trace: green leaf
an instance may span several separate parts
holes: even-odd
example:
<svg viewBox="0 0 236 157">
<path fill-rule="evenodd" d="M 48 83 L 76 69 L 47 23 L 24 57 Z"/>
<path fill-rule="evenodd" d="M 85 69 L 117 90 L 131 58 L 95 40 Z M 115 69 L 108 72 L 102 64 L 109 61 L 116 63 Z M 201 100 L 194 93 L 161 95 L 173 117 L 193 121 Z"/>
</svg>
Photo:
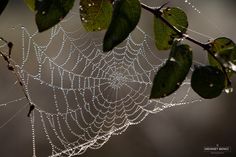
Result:
<svg viewBox="0 0 236 157">
<path fill-rule="evenodd" d="M 35 8 L 37 11 L 36 18 L 36 22 L 39 32 L 42 32 L 48 29 L 49 29 L 59 23 L 67 14 L 71 9 L 73 7 L 74 1 L 75 0 L 65 0 L 67 1 L 59 0 L 37 0 L 35 4 Z"/>
<path fill-rule="evenodd" d="M 109 25 L 111 21 L 112 13 L 113 9 L 112 4 L 110 0 L 81 0 L 80 3 L 80 17 L 83 25 L 86 30 L 86 31 L 90 32 L 95 31 L 100 31 L 108 28 Z"/>
<path fill-rule="evenodd" d="M 29 9 L 32 11 L 35 11 L 35 0 L 24 0 L 24 1 Z"/>
<path fill-rule="evenodd" d="M 176 41 L 173 45 L 169 58 L 164 66 L 160 68 L 160 69 L 155 76 L 152 87 L 150 99 L 166 97 L 176 91 L 180 86 L 186 77 L 189 71 L 192 64 L 192 52 L 189 46 L 187 45 L 182 45 L 184 44 L 179 45 Z"/>
<path fill-rule="evenodd" d="M 211 66 L 200 66 L 195 69 L 192 75 L 191 82 L 192 89 L 199 95 L 204 98 L 207 99 L 211 99 L 216 97 L 220 95 L 225 87 L 225 76 L 223 72 L 219 69 L 215 67 Z"/>
<path fill-rule="evenodd" d="M 175 38 L 179 38 L 180 36 L 173 30 L 163 22 L 160 18 L 155 16 L 154 19 L 154 28 L 155 42 L 157 49 L 162 50 L 166 50 L 170 49 L 172 45 Z M 162 15 L 168 22 L 174 26 L 183 33 L 184 33 L 187 31 L 188 23 L 187 14 L 186 16 L 185 12 L 178 8 L 167 8 L 163 10 L 163 14 Z"/>
<path fill-rule="evenodd" d="M 0 15 L 1 15 L 7 5 L 9 1 L 10 0 L 1 0 L 0 3 Z"/>
<path fill-rule="evenodd" d="M 236 46 L 234 42 L 232 40 L 225 37 L 221 37 L 216 39 L 211 43 L 211 47 L 210 51 L 216 56 L 222 60 L 223 58 L 224 62 L 231 62 L 232 64 L 236 64 Z M 208 58 L 210 65 L 217 67 L 220 69 L 221 69 L 221 67 L 219 63 L 210 55 L 208 55 Z M 233 72 L 230 68 L 226 68 L 228 76 L 232 76 Z"/>
<path fill-rule="evenodd" d="M 111 22 L 105 35 L 103 43 L 103 51 L 106 52 L 110 51 L 111 50 L 116 46 L 119 44 L 128 37 L 129 33 L 131 33 L 138 23 L 140 18 L 141 12 L 141 5 L 139 1 L 140 0 L 118 0 L 116 1 L 115 1 L 113 13 Z"/>
</svg>

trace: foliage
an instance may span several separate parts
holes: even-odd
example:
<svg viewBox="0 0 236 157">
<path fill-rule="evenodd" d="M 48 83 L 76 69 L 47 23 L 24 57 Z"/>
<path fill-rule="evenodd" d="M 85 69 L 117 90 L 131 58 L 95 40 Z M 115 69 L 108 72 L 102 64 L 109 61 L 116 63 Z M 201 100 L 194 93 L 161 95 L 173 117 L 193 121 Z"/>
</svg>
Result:
<svg viewBox="0 0 236 157">
<path fill-rule="evenodd" d="M 111 50 L 116 46 L 119 44 L 128 37 L 129 33 L 135 28 L 139 21 L 141 12 L 141 6 L 139 0 L 120 0 L 114 2 L 114 8 L 111 22 L 105 35 L 103 43 L 103 51 L 106 52 L 107 52 Z"/>
<path fill-rule="evenodd" d="M 202 43 L 190 37 L 186 34 L 188 25 L 188 21 L 187 16 L 184 11 L 179 8 L 173 7 L 169 7 L 165 8 L 165 5 L 158 7 L 150 7 L 142 3 L 138 0 L 117 0 L 113 2 L 113 0 L 80 0 L 80 17 L 85 30 L 90 31 L 99 31 L 107 29 L 104 37 L 103 46 L 104 52 L 108 52 L 125 40 L 138 24 L 141 14 L 141 8 L 145 9 L 154 15 L 154 27 L 155 43 L 158 50 L 171 50 L 169 57 L 164 65 L 159 70 L 156 74 L 153 83 L 153 85 L 149 99 L 153 99 L 165 97 L 173 93 L 179 88 L 189 72 L 190 68 L 192 65 L 192 51 L 189 45 L 183 44 L 181 38 L 184 38 L 202 47 L 208 53 L 209 65 L 205 66 L 196 67 L 192 73 L 191 84 L 193 90 L 202 97 L 207 99 L 214 98 L 220 95 L 224 89 L 226 90 L 231 87 L 230 79 L 236 70 L 236 45 L 231 39 L 224 37 L 220 37 L 208 43 Z M 74 5 L 74 0 L 24 0 L 24 1 L 30 9 L 36 12 L 35 18 L 39 33 L 45 31 L 57 24 L 65 17 Z M 6 6 L 9 0 L 1 0 L 0 15 Z M 10 58 L 10 54 L 9 56 L 5 56 L 5 58 Z"/>
<path fill-rule="evenodd" d="M 188 45 L 180 44 L 179 41 L 175 41 L 175 43 L 173 44 L 171 52 L 169 58 L 166 62 L 164 66 L 160 68 L 160 69 L 157 73 L 154 79 L 153 84 L 152 90 L 150 98 L 158 98 L 165 97 L 176 91 L 184 80 L 189 71 L 192 64 L 192 52 L 189 46 Z"/>
<path fill-rule="evenodd" d="M 9 1 L 10 0 L 1 0 L 0 7 L 0 16 L 7 5 Z"/>
<path fill-rule="evenodd" d="M 109 0 L 81 0 L 80 3 L 80 15 L 81 21 L 86 31 L 100 31 L 108 28 L 109 25 L 111 20 L 112 14 L 112 9 L 113 11 L 112 5 Z"/>
<path fill-rule="evenodd" d="M 172 45 L 175 38 L 177 38 L 181 37 L 180 34 L 177 33 L 172 29 L 165 24 L 159 17 L 160 16 L 154 16 L 154 31 L 155 35 L 156 47 L 160 50 L 166 50 L 170 49 Z M 182 33 L 185 33 L 187 31 L 188 23 L 187 16 L 181 9 L 177 8 L 171 8 L 167 7 L 169 8 L 165 8 L 162 10 L 163 14 L 162 16 L 166 19 L 174 26 L 179 29 Z"/>
<path fill-rule="evenodd" d="M 37 10 L 36 17 L 36 23 L 38 27 L 39 32 L 42 32 L 50 28 L 60 22 L 67 14 L 73 6 L 74 2 L 74 0 L 69 0 L 65 1 L 61 0 L 44 0 L 42 1 L 36 0 L 35 5 L 35 9 Z"/>
<path fill-rule="evenodd" d="M 195 70 L 192 75 L 191 85 L 194 91 L 200 95 L 202 97 L 207 99 L 214 98 L 220 95 L 225 86 L 225 77 L 223 72 L 219 69 L 215 67 L 211 66 L 199 66 L 201 67 L 196 67 Z"/>
<path fill-rule="evenodd" d="M 35 0 L 24 0 L 30 10 L 33 11 L 35 10 Z"/>
<path fill-rule="evenodd" d="M 222 62 L 226 63 L 229 62 L 235 64 L 236 64 L 236 46 L 234 42 L 232 40 L 225 37 L 221 37 L 216 39 L 212 42 L 211 43 L 211 48 L 210 50 L 214 55 L 222 60 Z M 210 65 L 215 66 L 220 69 L 221 69 L 221 67 L 216 59 L 210 55 L 208 55 L 208 57 Z M 234 72 L 228 67 L 227 68 L 227 73 L 229 77 L 233 75 Z"/>
</svg>

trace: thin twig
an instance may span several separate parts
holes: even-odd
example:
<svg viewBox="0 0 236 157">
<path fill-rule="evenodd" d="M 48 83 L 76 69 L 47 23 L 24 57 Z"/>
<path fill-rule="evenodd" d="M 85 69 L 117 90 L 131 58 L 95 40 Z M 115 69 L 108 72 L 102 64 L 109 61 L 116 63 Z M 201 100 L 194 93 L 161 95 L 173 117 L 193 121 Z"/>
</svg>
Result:
<svg viewBox="0 0 236 157">
<path fill-rule="evenodd" d="M 34 109 L 35 107 L 34 105 L 30 103 L 30 100 L 26 91 L 26 89 L 25 84 L 21 81 L 21 77 L 19 75 L 16 70 L 17 68 L 15 64 L 11 58 L 11 54 L 13 46 L 13 43 L 12 42 L 8 42 L 8 41 L 1 37 L 0 36 L 0 40 L 4 41 L 7 45 L 9 50 L 8 53 L 9 54 L 6 54 L 1 51 L 0 50 L 0 54 L 7 63 L 8 70 L 12 71 L 16 77 L 17 81 L 21 87 L 22 91 L 24 95 L 27 100 L 30 107 L 29 111 L 27 115 L 29 117 L 31 113 Z"/>
</svg>

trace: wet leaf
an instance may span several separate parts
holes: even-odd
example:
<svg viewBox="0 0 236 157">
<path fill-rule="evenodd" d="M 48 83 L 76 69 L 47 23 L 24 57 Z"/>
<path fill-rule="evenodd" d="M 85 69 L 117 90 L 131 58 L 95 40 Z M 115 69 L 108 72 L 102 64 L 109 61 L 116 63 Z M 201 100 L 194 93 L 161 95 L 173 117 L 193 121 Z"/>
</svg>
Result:
<svg viewBox="0 0 236 157">
<path fill-rule="evenodd" d="M 155 16 L 154 19 L 154 28 L 155 42 L 157 49 L 162 50 L 166 50 L 170 49 L 173 43 L 175 38 L 179 38 L 180 36 L 168 26 L 158 17 Z M 163 11 L 163 12 L 162 16 L 174 26 L 178 29 L 183 33 L 185 33 L 187 29 L 188 25 L 188 21 L 187 16 L 184 11 L 178 8 L 165 8 Z"/>
<path fill-rule="evenodd" d="M 1 0 L 0 3 L 0 16 L 6 7 L 9 1 L 10 0 Z"/>
<path fill-rule="evenodd" d="M 95 31 L 100 31 L 108 28 L 109 25 L 111 21 L 112 13 L 113 9 L 112 4 L 110 1 L 111 0 L 81 0 L 80 3 L 80 17 L 83 25 L 86 30 L 86 31 L 90 32 Z"/>
<path fill-rule="evenodd" d="M 178 43 L 174 43 L 174 44 L 171 51 L 170 56 L 165 65 L 161 67 L 155 76 L 152 87 L 150 99 L 166 97 L 176 91 L 180 86 L 186 77 L 189 71 L 192 64 L 192 52 L 189 46 L 187 45 L 179 45 Z"/>
<path fill-rule="evenodd" d="M 221 37 L 216 39 L 211 43 L 211 51 L 215 56 L 224 60 L 224 62 L 231 62 L 231 63 L 236 65 L 236 46 L 234 42 L 232 40 L 225 37 Z M 220 69 L 221 69 L 221 67 L 219 63 L 210 55 L 208 55 L 208 57 L 210 65 L 217 67 Z M 232 76 L 233 72 L 228 66 L 227 68 L 227 72 L 228 76 Z"/>
<path fill-rule="evenodd" d="M 66 16 L 73 6 L 74 2 L 74 0 L 68 0 L 64 1 L 60 0 L 36 0 L 35 7 L 35 8 L 37 11 L 36 18 L 36 22 L 38 29 L 39 32 L 42 32 L 49 29 L 57 24 Z"/>
<path fill-rule="evenodd" d="M 116 46 L 126 39 L 130 33 L 131 33 L 138 23 L 140 18 L 141 12 L 141 6 L 139 0 L 117 0 L 119 1 L 115 1 L 113 13 L 111 22 L 105 35 L 103 43 L 103 51 L 106 52 L 110 51 L 111 50 Z"/>
<path fill-rule="evenodd" d="M 197 94 L 206 99 L 211 99 L 219 96 L 222 92 L 222 91 L 225 87 L 225 76 L 223 72 L 219 69 L 215 67 L 211 66 L 200 66 L 195 69 L 192 75 L 191 82 L 191 86 L 192 88 Z"/>
</svg>

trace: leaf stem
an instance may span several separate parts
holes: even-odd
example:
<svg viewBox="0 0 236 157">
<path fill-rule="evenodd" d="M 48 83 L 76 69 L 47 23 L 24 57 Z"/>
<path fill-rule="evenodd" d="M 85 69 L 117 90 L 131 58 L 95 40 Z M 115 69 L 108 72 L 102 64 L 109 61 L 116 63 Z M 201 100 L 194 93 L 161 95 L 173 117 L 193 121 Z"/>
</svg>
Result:
<svg viewBox="0 0 236 157">
<path fill-rule="evenodd" d="M 170 28 L 177 33 L 180 37 L 184 38 L 189 41 L 197 45 L 198 45 L 208 52 L 220 65 L 222 69 L 222 70 L 225 75 L 227 82 L 227 86 L 231 86 L 231 82 L 226 71 L 226 68 L 220 60 L 210 51 L 211 47 L 211 44 L 209 42 L 205 43 L 203 43 L 191 37 L 187 34 L 182 32 L 176 27 L 173 25 L 167 20 L 162 16 L 162 12 L 161 10 L 168 2 L 159 7 L 151 7 L 145 4 L 141 3 L 142 8 L 150 12 L 157 17 Z"/>
</svg>

